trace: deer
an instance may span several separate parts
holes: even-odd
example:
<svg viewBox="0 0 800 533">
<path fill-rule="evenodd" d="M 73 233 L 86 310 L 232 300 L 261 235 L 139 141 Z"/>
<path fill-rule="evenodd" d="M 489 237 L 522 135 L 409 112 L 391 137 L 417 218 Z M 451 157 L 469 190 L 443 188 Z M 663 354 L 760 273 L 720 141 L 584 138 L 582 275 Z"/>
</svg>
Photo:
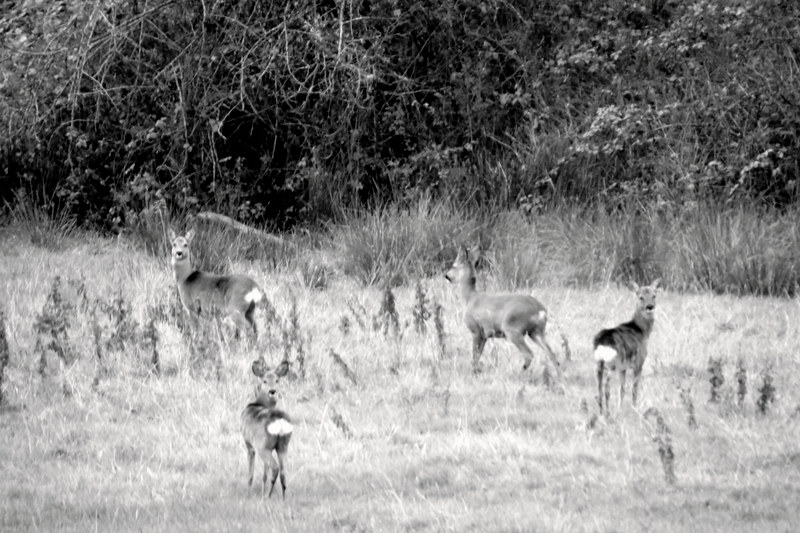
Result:
<svg viewBox="0 0 800 533">
<path fill-rule="evenodd" d="M 278 386 L 279 379 L 288 373 L 289 365 L 285 360 L 272 370 L 263 359 L 257 359 L 252 366 L 252 371 L 258 380 L 256 387 L 256 399 L 247 405 L 242 412 L 242 433 L 247 453 L 248 463 L 248 488 L 253 486 L 256 452 L 263 462 L 264 468 L 262 480 L 262 498 L 266 490 L 268 470 L 272 470 L 271 485 L 268 497 L 272 496 L 277 479 L 280 479 L 283 500 L 286 496 L 286 457 L 293 430 L 293 424 L 286 412 L 277 408 Z"/>
<path fill-rule="evenodd" d="M 195 320 L 202 315 L 211 315 L 216 311 L 222 312 L 233 321 L 236 327 L 236 337 L 238 337 L 240 327 L 251 331 L 254 339 L 258 340 L 258 333 L 254 317 L 255 306 L 264 299 L 264 293 L 257 283 L 250 277 L 242 274 L 217 275 L 193 269 L 192 264 L 190 247 L 195 235 L 194 229 L 189 230 L 185 235 L 177 235 L 170 227 L 169 234 L 171 245 L 171 263 L 183 307 Z"/>
<path fill-rule="evenodd" d="M 445 274 L 445 278 L 452 284 L 458 287 L 465 305 L 464 322 L 472 336 L 473 373 L 479 373 L 479 360 L 487 340 L 491 338 L 504 338 L 510 341 L 521 353 L 524 358 L 523 371 L 528 369 L 533 359 L 533 353 L 525 340 L 526 336 L 546 352 L 556 370 L 559 380 L 561 376 L 561 369 L 555 353 L 545 339 L 545 331 L 548 319 L 548 314 L 543 304 L 532 296 L 527 294 L 491 293 L 479 292 L 476 288 L 476 265 L 480 255 L 476 249 L 471 253 L 462 245 L 452 266 Z"/>
<path fill-rule="evenodd" d="M 653 328 L 659 277 L 648 286 L 641 287 L 634 281 L 631 287 L 639 299 L 632 319 L 615 327 L 601 330 L 593 338 L 594 359 L 597 363 L 598 404 L 601 412 L 608 414 L 610 371 L 619 371 L 619 398 L 618 409 L 622 408 L 627 369 L 633 370 L 632 403 L 636 407 L 642 370 L 647 354 L 647 342 Z"/>
</svg>

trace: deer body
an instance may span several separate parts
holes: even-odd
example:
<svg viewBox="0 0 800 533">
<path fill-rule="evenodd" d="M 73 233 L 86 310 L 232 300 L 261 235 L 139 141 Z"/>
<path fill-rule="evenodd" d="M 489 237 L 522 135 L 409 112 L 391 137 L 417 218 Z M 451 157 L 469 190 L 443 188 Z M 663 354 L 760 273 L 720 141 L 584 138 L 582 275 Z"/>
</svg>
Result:
<svg viewBox="0 0 800 533">
<path fill-rule="evenodd" d="M 639 300 L 636 310 L 632 319 L 613 328 L 603 329 L 595 335 L 593 340 L 594 356 L 597 363 L 598 402 L 601 412 L 608 412 L 610 377 L 609 371 L 618 371 L 620 375 L 619 408 L 622 404 L 627 370 L 632 370 L 634 377 L 632 388 L 632 404 L 636 406 L 643 365 L 647 356 L 647 342 L 653 327 L 657 288 L 660 280 L 656 279 L 650 286 L 640 287 L 634 283 L 634 289 Z"/>
<path fill-rule="evenodd" d="M 462 246 L 453 265 L 445 276 L 447 280 L 459 286 L 465 304 L 464 321 L 473 338 L 473 368 L 477 373 L 479 360 L 488 338 L 505 338 L 514 344 L 524 357 L 523 370 L 529 368 L 534 354 L 525 341 L 526 335 L 547 353 L 560 377 L 560 367 L 554 352 L 545 339 L 545 332 L 547 321 L 547 313 L 545 307 L 535 298 L 526 294 L 483 293 L 476 290 L 475 265 L 466 248 Z"/>
<path fill-rule="evenodd" d="M 190 244 L 194 236 L 194 229 L 187 232 L 185 236 L 180 236 L 170 229 L 170 236 L 172 247 L 171 263 L 177 284 L 182 305 L 191 316 L 196 317 L 218 310 L 232 319 L 238 328 L 250 329 L 256 339 L 258 335 L 254 315 L 255 308 L 264 296 L 263 292 L 255 281 L 248 276 L 239 274 L 225 275 L 217 275 L 195 270 L 191 264 Z"/>
<path fill-rule="evenodd" d="M 262 496 L 265 491 L 268 471 L 272 470 L 271 487 L 269 493 L 271 498 L 277 478 L 280 479 L 282 494 L 285 499 L 286 486 L 286 457 L 293 430 L 291 419 L 283 410 L 277 409 L 277 380 L 288 372 L 288 364 L 284 361 L 274 371 L 258 364 L 262 361 L 256 361 L 253 366 L 253 373 L 261 379 L 257 387 L 256 400 L 245 407 L 242 413 L 242 432 L 247 452 L 249 477 L 247 486 L 252 486 L 254 475 L 256 453 L 261 459 L 264 466 L 262 481 Z"/>
</svg>

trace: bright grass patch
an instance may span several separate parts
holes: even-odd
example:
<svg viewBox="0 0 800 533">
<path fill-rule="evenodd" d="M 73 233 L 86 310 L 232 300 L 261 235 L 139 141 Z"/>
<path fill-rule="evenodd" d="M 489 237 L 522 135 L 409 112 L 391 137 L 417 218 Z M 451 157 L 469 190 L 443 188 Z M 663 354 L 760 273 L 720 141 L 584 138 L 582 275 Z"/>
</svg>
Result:
<svg viewBox="0 0 800 533">
<path fill-rule="evenodd" d="M 624 288 L 577 289 L 542 282 L 535 292 L 568 340 L 572 361 L 564 368 L 563 392 L 543 386 L 546 355 L 535 345 L 532 368 L 521 373 L 516 349 L 501 338 L 485 348 L 483 374 L 472 376 L 469 333 L 461 321 L 462 303 L 440 274 L 392 289 L 399 334 L 386 336 L 369 321 L 381 312 L 383 286 L 366 286 L 340 275 L 330 277 L 324 289 L 298 284 L 293 265 L 278 269 L 258 262 L 236 262 L 229 267 L 257 278 L 282 321 L 251 348 L 244 343 L 218 344 L 219 359 L 194 361 L 175 315 L 154 312 L 174 304 L 174 280 L 166 262 L 120 243 L 95 239 L 62 250 L 42 248 L 26 241 L 7 240 L 0 264 L 9 361 L 5 368 L 0 423 L 0 531 L 557 531 L 614 530 L 727 531 L 792 530 L 800 518 L 800 483 L 796 407 L 800 402 L 800 309 L 793 299 L 662 293 L 640 389 L 640 413 L 627 402 L 609 418 L 596 416 L 592 334 L 630 318 L 630 292 Z M 261 354 L 273 366 L 288 353 L 294 374 L 284 381 L 279 405 L 291 416 L 293 427 L 286 498 L 261 499 L 260 488 L 247 489 L 246 451 L 241 437 L 239 415 L 253 394 L 250 363 Z M 76 359 L 65 361 L 50 352 L 44 377 L 38 371 L 36 316 L 42 314 L 56 274 L 61 275 L 60 296 L 73 305 L 66 335 L 60 336 Z M 720 359 L 728 374 L 742 358 L 753 376 L 748 408 L 736 409 L 737 381 L 731 378 L 720 384 L 719 397 L 732 399 L 734 409 L 710 402 L 707 368 L 709 359 Z M 654 406 L 669 429 L 675 484 L 667 483 L 658 443 L 654 444 L 654 419 L 642 416 Z M 87 299 L 102 299 L 125 311 L 125 322 L 82 305 L 72 280 L 83 278 Z M 431 307 L 431 325 L 422 332 L 414 327 L 422 290 Z M 696 428 L 686 423 L 687 411 L 677 386 L 694 391 Z M 769 375 L 769 408 L 757 415 L 754 397 Z M 302 339 L 304 376 L 298 370 L 298 339 Z M 265 313 L 259 308 L 255 317 L 264 332 Z M 483 274 L 479 287 L 498 282 Z M 565 349 L 554 343 L 560 360 Z"/>
</svg>

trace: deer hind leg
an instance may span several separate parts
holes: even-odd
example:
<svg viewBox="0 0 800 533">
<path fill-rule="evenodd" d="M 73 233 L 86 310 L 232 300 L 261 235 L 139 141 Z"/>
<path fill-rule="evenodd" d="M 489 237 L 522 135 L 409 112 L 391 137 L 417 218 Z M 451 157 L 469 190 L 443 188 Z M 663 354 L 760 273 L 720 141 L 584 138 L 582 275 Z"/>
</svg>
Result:
<svg viewBox="0 0 800 533">
<path fill-rule="evenodd" d="M 244 444 L 246 445 L 248 461 L 248 470 L 249 474 L 248 481 L 248 486 L 252 486 L 253 481 L 254 477 L 255 457 L 255 450 L 252 445 L 248 441 Z"/>
<path fill-rule="evenodd" d="M 546 352 L 552 363 L 556 371 L 557 375 L 560 381 L 562 375 L 561 370 L 560 364 L 558 361 L 555 353 L 546 340 L 543 333 L 539 333 L 530 335 L 532 340 L 538 345 Z"/>
<path fill-rule="evenodd" d="M 610 387 L 611 372 L 606 371 L 604 378 L 603 386 L 604 390 L 603 392 L 604 396 L 605 410 L 605 414 L 609 414 Z"/>
<path fill-rule="evenodd" d="M 506 329 L 503 333 L 507 339 L 513 343 L 522 354 L 524 358 L 523 370 L 528 369 L 531 363 L 534 354 L 526 343 L 523 335 L 520 331 L 512 329 Z"/>
<path fill-rule="evenodd" d="M 253 337 L 254 341 L 258 342 L 258 332 L 256 324 L 254 317 L 254 313 L 256 305 L 256 302 L 251 302 L 248 308 L 244 314 L 244 317 L 249 325 L 252 332 Z"/>
<path fill-rule="evenodd" d="M 238 340 L 240 337 L 240 331 L 248 332 L 252 331 L 257 341 L 257 332 L 255 329 L 255 323 L 248 319 L 246 314 L 241 312 L 240 310 L 232 310 L 229 315 L 234 324 L 235 330 L 234 338 Z M 245 334 L 249 336 L 246 332 Z"/>
<path fill-rule="evenodd" d="M 265 448 L 259 449 L 259 456 L 261 457 L 263 465 L 262 486 L 261 495 L 263 499 L 266 492 L 266 486 L 269 470 L 270 472 L 270 466 L 273 460 L 272 457 L 271 452 Z"/>
<path fill-rule="evenodd" d="M 623 399 L 626 380 L 626 370 L 627 369 L 623 368 L 619 370 L 619 389 L 618 408 L 619 412 L 622 408 Z"/>
<path fill-rule="evenodd" d="M 473 373 L 477 374 L 480 370 L 479 369 L 479 360 L 485 345 L 486 341 L 486 337 L 480 332 L 476 333 L 473 333 Z"/>
<path fill-rule="evenodd" d="M 276 454 L 271 453 L 269 454 L 270 462 L 270 469 L 272 474 L 271 481 L 271 485 L 268 497 L 271 497 L 273 493 L 276 481 L 281 471 L 279 460 L 277 459 Z M 266 461 L 265 464 L 265 475 L 264 482 L 266 485 Z"/>
<path fill-rule="evenodd" d="M 285 499 L 286 490 L 287 486 L 286 479 L 286 449 L 281 451 L 277 452 L 277 457 L 279 472 L 279 477 L 281 486 L 282 494 L 283 499 Z"/>
<path fill-rule="evenodd" d="M 604 377 L 605 363 L 603 360 L 599 360 L 597 366 L 596 377 L 597 381 L 598 393 L 597 400 L 601 415 L 603 412 L 603 383 Z"/>
</svg>

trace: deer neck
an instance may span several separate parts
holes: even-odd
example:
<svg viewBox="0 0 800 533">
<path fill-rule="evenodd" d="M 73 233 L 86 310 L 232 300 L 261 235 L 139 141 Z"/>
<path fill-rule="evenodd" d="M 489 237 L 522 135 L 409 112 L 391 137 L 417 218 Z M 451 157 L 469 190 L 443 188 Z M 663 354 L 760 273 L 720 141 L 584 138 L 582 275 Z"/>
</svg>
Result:
<svg viewBox="0 0 800 533">
<path fill-rule="evenodd" d="M 176 281 L 180 283 L 186 280 L 193 271 L 190 261 L 187 259 L 177 261 L 173 258 L 172 263 L 173 269 Z"/>
<path fill-rule="evenodd" d="M 473 273 L 473 275 L 467 277 L 460 282 L 460 290 L 462 299 L 467 302 L 471 299 L 476 292 L 476 279 Z"/>
<path fill-rule="evenodd" d="M 633 318 L 633 321 L 643 332 L 646 338 L 650 333 L 653 327 L 654 321 L 654 317 L 647 317 L 641 309 L 637 308 Z"/>
</svg>

